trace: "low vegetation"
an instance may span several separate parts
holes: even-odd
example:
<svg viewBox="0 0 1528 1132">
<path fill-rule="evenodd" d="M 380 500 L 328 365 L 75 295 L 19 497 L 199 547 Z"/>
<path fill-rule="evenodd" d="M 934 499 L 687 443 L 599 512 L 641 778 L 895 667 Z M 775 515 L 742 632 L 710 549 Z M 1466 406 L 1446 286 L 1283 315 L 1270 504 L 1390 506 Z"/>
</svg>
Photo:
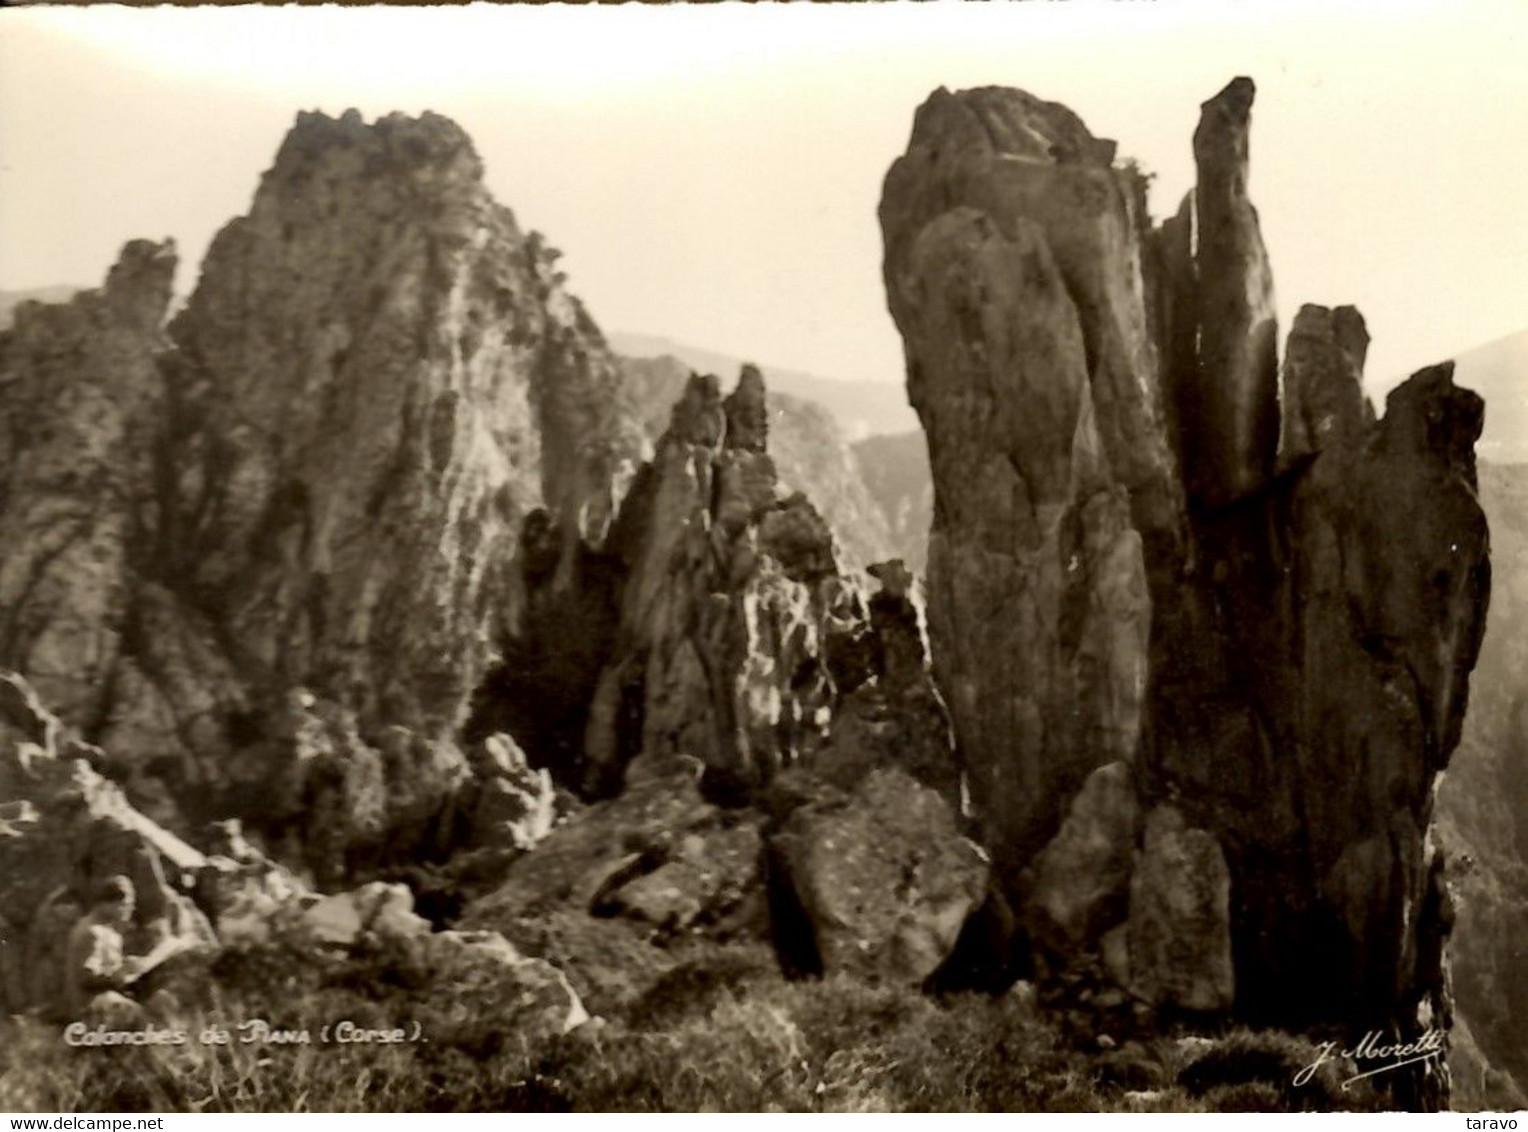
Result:
<svg viewBox="0 0 1528 1132">
<path fill-rule="evenodd" d="M 378 954 L 362 962 L 292 965 L 290 956 L 259 949 L 225 954 L 214 970 L 220 990 L 215 1002 L 176 1021 L 193 1035 L 182 1047 L 83 1049 L 66 1047 L 56 1026 L 14 1019 L 1 1038 L 0 1107 L 22 1111 L 783 1111 L 1226 1111 L 1373 1108 L 1380 1101 L 1369 1089 L 1343 1095 L 1335 1073 L 1325 1072 L 1304 1089 L 1292 1086 L 1293 1070 L 1312 1059 L 1308 1046 L 1289 1036 L 1238 1031 L 1213 1041 L 1162 1037 L 1103 1049 L 1067 1042 L 1039 1010 L 1019 996 L 930 998 L 915 992 L 834 978 L 794 983 L 724 955 L 683 966 L 623 1011 L 559 1037 L 530 1042 L 484 1018 L 452 1023 L 431 1005 L 426 980 L 393 955 Z M 315 1035 L 314 1044 L 201 1044 L 199 1028 L 255 1017 Z M 377 1029 L 418 1022 L 426 1040 L 400 1044 L 337 1046 L 316 1041 L 320 1026 L 342 1019 Z"/>
</svg>

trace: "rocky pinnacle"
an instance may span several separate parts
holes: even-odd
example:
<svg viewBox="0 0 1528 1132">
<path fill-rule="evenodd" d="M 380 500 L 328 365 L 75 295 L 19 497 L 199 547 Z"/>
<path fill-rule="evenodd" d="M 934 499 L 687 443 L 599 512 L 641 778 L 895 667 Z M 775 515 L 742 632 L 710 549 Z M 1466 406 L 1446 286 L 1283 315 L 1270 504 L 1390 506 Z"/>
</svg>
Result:
<svg viewBox="0 0 1528 1132">
<path fill-rule="evenodd" d="M 917 113 L 910 145 L 887 175 L 881 206 L 888 304 L 905 343 L 908 392 L 927 434 L 936 497 L 929 560 L 929 633 L 983 835 L 1028 945 L 1050 971 L 1100 956 L 1132 993 L 1159 1005 L 1283 1024 L 1382 1025 L 1413 1034 L 1448 1017 L 1440 950 L 1448 919 L 1439 858 L 1429 836 L 1431 786 L 1456 744 L 1490 588 L 1487 531 L 1473 488 L 1480 399 L 1452 384 L 1449 365 L 1423 371 L 1395 391 L 1378 423 L 1360 392 L 1367 333 L 1353 308 L 1303 308 L 1285 354 L 1282 422 L 1271 273 L 1248 192 L 1251 80 L 1238 78 L 1206 103 L 1193 141 L 1200 182 L 1177 215 L 1152 231 L 1138 174 L 1064 108 L 1013 90 L 935 91 Z"/>
</svg>

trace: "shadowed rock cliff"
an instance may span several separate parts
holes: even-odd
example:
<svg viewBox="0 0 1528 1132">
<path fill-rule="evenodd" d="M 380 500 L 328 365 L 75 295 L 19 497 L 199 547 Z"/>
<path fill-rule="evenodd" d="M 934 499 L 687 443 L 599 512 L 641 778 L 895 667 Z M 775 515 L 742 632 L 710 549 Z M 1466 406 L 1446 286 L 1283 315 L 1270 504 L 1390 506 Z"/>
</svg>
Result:
<svg viewBox="0 0 1528 1132">
<path fill-rule="evenodd" d="M 122 582 L 128 572 L 143 499 L 154 487 L 152 448 L 165 395 L 158 362 L 170 347 L 161 327 L 170 297 L 176 259 L 174 245 L 132 241 L 125 248 L 102 288 L 57 305 L 25 304 L 18 309 L 16 324 L 0 338 L 0 546 L 0 663 L 24 670 L 47 701 L 72 718 L 99 722 L 111 711 L 111 678 L 123 656 L 132 593 Z"/>
<path fill-rule="evenodd" d="M 1301 310 L 1284 363 L 1282 440 L 1271 277 L 1248 190 L 1251 80 L 1238 79 L 1205 105 L 1194 145 L 1200 184 L 1179 214 L 1153 233 L 1142 211 L 1143 184 L 1066 109 L 1012 90 L 936 91 L 918 112 L 907 152 L 888 172 L 881 206 L 888 302 L 906 345 L 909 393 L 927 432 L 936 497 L 928 567 L 933 648 L 994 867 L 1047 969 L 1107 949 L 1118 978 L 1155 1004 L 1288 1024 L 1415 1029 L 1448 1020 L 1440 949 L 1449 917 L 1429 829 L 1433 781 L 1457 743 L 1489 589 L 1488 532 L 1475 495 L 1473 444 L 1481 429 L 1481 399 L 1452 385 L 1450 365 L 1424 370 L 1394 392 L 1376 424 L 1358 385 L 1368 338 L 1353 308 Z"/>
</svg>

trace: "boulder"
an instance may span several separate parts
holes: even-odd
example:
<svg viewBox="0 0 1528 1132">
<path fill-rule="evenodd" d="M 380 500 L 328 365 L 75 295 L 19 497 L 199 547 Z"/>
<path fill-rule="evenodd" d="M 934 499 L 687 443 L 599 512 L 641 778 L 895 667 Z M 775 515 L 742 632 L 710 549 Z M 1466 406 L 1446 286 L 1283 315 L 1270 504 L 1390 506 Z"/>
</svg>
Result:
<svg viewBox="0 0 1528 1132">
<path fill-rule="evenodd" d="M 485 739 L 474 767 L 475 776 L 469 795 L 458 803 L 467 811 L 470 830 L 467 840 L 468 847 L 483 848 L 509 845 L 520 850 L 530 850 L 551 832 L 556 817 L 555 792 L 549 770 L 530 768 L 524 752 L 511 736 L 499 732 Z"/>
<path fill-rule="evenodd" d="M 792 809 L 769 838 L 775 901 L 799 910 L 811 940 L 794 943 L 797 951 L 809 948 L 821 973 L 845 972 L 895 983 L 920 985 L 948 958 L 969 915 L 984 901 L 989 871 L 984 854 L 961 833 L 954 813 L 938 794 L 893 767 L 872 771 L 851 794 L 828 787 L 807 787 L 806 799 Z M 786 927 L 776 911 L 776 934 Z"/>
<path fill-rule="evenodd" d="M 431 1011 L 447 1022 L 463 1025 L 491 1020 L 492 1028 L 515 1035 L 517 1040 L 533 1043 L 569 1033 L 589 1020 L 589 1013 L 566 977 L 555 966 L 538 959 L 526 957 L 498 933 L 479 931 L 448 931 L 410 936 L 404 944 L 421 968 L 432 975 Z"/>
<path fill-rule="evenodd" d="M 636 999 L 677 962 L 673 953 L 692 937 L 764 937 L 768 928 L 762 917 L 761 826 L 764 816 L 756 811 L 725 811 L 700 797 L 695 762 L 675 768 L 644 756 L 628 769 L 628 784 L 618 797 L 586 807 L 555 828 L 534 850 L 514 860 L 496 886 L 469 905 L 461 920 L 463 927 L 499 931 L 525 951 L 556 964 L 596 1009 L 607 1010 Z"/>
<path fill-rule="evenodd" d="M 725 814 L 699 795 L 694 765 L 643 775 L 654 766 L 650 759 L 634 765 L 633 779 L 619 797 L 588 806 L 542 841 L 535 851 L 516 859 L 497 888 L 476 905 L 467 919 L 470 926 L 493 927 L 496 919 L 535 916 L 561 906 L 571 906 L 586 914 L 620 882 L 624 883 L 684 853 L 684 838 L 720 828 Z"/>
<path fill-rule="evenodd" d="M 405 885 L 374 882 L 358 889 L 323 897 L 306 907 L 295 927 L 298 934 L 321 944 L 347 947 L 354 946 L 365 935 L 388 941 L 418 937 L 432 931 L 429 922 L 413 913 L 413 894 Z"/>
<path fill-rule="evenodd" d="M 1095 769 L 1073 799 L 1061 828 L 1035 859 L 1030 918 L 1036 937 L 1060 955 L 1079 954 L 1108 927 L 1122 921 L 1128 909 L 1131 880 L 1142 817 L 1130 766 L 1120 761 Z"/>
<path fill-rule="evenodd" d="M 1160 806 L 1147 815 L 1143 850 L 1130 882 L 1129 916 L 1126 936 L 1131 990 L 1151 1005 L 1201 1013 L 1223 1013 L 1233 1006 L 1236 984 L 1230 932 L 1230 875 L 1216 837 L 1204 830 L 1186 828 L 1182 816 L 1170 806 Z"/>
</svg>

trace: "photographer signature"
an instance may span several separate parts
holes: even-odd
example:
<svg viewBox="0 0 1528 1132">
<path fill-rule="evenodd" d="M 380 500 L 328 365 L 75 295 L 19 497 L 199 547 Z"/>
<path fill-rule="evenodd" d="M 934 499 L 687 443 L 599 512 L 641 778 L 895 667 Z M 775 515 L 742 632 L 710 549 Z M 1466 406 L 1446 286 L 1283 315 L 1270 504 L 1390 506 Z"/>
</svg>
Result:
<svg viewBox="0 0 1528 1132">
<path fill-rule="evenodd" d="M 1382 1035 L 1379 1030 L 1367 1032 L 1363 1039 L 1350 1048 L 1339 1048 L 1336 1041 L 1326 1041 L 1317 1046 L 1317 1059 L 1297 1072 L 1292 1082 L 1297 1087 L 1308 1084 L 1323 1065 L 1339 1057 L 1350 1060 L 1362 1070 L 1342 1082 L 1343 1090 L 1359 1081 L 1442 1056 L 1444 1052 L 1444 1037 L 1441 1031 L 1429 1030 L 1410 1043 L 1381 1044 Z M 1365 1062 L 1382 1062 L 1371 1068 L 1363 1069 Z"/>
</svg>

